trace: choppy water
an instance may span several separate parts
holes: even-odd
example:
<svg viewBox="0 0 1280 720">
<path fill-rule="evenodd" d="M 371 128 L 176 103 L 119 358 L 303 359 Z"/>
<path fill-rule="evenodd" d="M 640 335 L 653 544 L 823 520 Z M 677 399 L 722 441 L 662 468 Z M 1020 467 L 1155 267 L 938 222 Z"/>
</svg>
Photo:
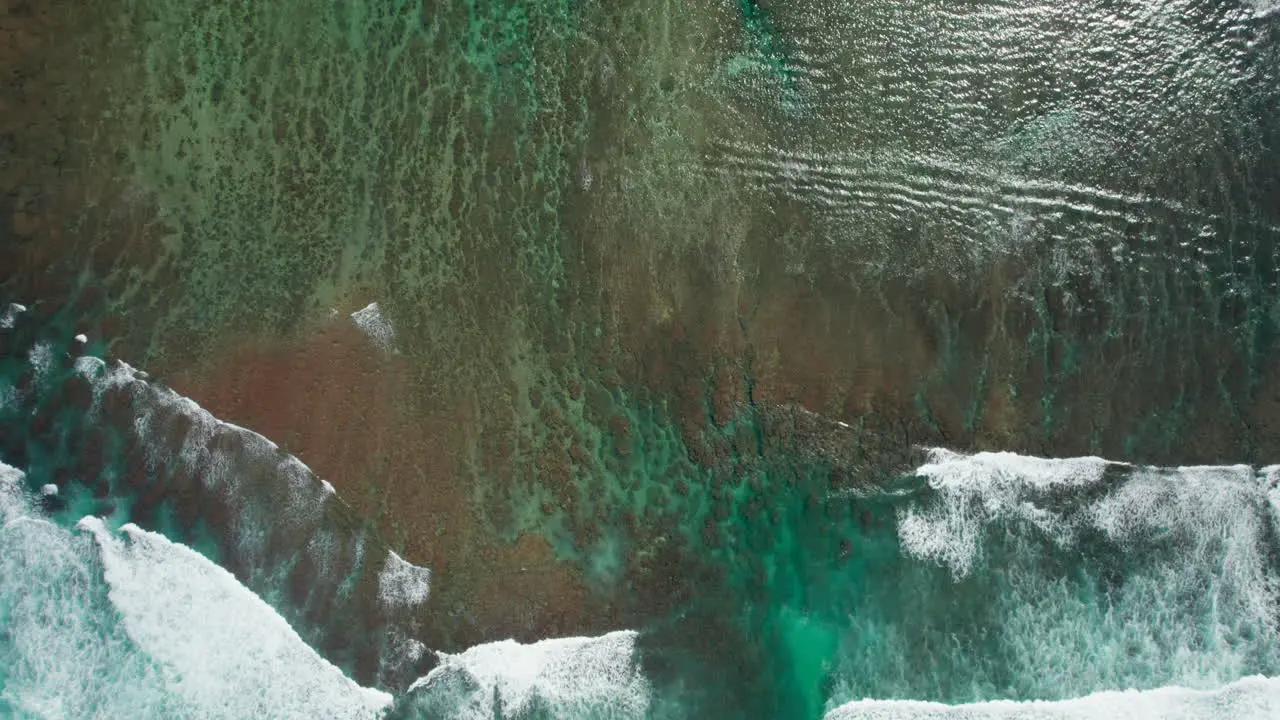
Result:
<svg viewBox="0 0 1280 720">
<path fill-rule="evenodd" d="M 1280 705 L 1280 583 L 1280 470 L 1242 466 L 1155 468 L 1091 458 L 1043 459 L 1008 453 L 929 452 L 925 463 L 889 487 L 837 488 L 814 500 L 811 515 L 780 525 L 791 538 L 755 548 L 767 578 L 755 578 L 740 556 L 711 557 L 742 578 L 691 595 L 640 626 L 600 637 L 486 644 L 457 653 L 427 653 L 411 611 L 430 612 L 430 576 L 348 526 L 331 488 L 261 437 L 222 422 L 128 368 L 41 344 L 30 348 L 22 376 L 8 374 L 3 408 L 8 457 L 26 457 L 27 469 L 3 467 L 3 699 L 10 714 L 35 717 L 378 717 L 595 717 L 828 716 L 834 718 L 1015 717 L 1272 717 Z M 55 437 L 63 459 L 82 458 L 86 434 L 107 445 L 93 475 L 42 454 Z M 396 696 L 358 686 L 329 661 L 395 690 Z M 15 444 L 18 425 L 51 423 Z M 378 651 L 377 670 L 357 668 L 362 654 Z M 771 705 L 754 709 L 734 694 Z M 184 508 L 187 492 L 202 499 Z"/>
<path fill-rule="evenodd" d="M 1280 469 L 1280 364 L 1280 247 L 1280 12 L 1265 0 L 909 1 L 795 0 L 288 0 L 275 3 L 121 0 L 7 7 L 0 117 L 0 713 L 17 717 L 660 718 L 1261 718 L 1280 716 Z"/>
</svg>

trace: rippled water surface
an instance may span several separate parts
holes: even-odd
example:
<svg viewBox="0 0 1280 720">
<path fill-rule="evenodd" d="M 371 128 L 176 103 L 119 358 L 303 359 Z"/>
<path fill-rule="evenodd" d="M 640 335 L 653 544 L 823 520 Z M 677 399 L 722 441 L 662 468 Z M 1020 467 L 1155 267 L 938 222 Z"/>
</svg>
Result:
<svg viewBox="0 0 1280 720">
<path fill-rule="evenodd" d="M 363 0 L 30 2 L 0 1 L 0 645 L 0 714 L 17 717 L 664 718 L 1263 718 L 1280 715 L 1280 367 L 1274 360 L 1280 320 L 1280 14 L 1270 0 L 1022 2 L 911 0 Z"/>
</svg>

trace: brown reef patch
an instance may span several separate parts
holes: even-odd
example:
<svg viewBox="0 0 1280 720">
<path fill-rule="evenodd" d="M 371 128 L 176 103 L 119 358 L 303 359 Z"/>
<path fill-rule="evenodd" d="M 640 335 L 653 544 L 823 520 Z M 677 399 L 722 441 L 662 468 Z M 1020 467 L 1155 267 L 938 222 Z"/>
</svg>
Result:
<svg viewBox="0 0 1280 720">
<path fill-rule="evenodd" d="M 474 481 L 466 466 L 465 454 L 477 426 L 464 403 L 426 406 L 412 386 L 420 380 L 409 357 L 377 349 L 353 324 L 344 318 L 328 321 L 307 337 L 268 344 L 245 342 L 170 379 L 172 386 L 223 420 L 243 425 L 273 440 L 325 478 L 358 514 L 375 521 L 381 534 L 410 561 L 433 569 L 432 596 L 425 615 L 429 646 L 446 650 L 509 636 L 527 641 L 603 624 L 585 617 L 607 614 L 607 605 L 594 601 L 582 579 L 539 537 L 525 534 L 512 544 L 493 536 L 479 516 L 472 497 Z"/>
</svg>

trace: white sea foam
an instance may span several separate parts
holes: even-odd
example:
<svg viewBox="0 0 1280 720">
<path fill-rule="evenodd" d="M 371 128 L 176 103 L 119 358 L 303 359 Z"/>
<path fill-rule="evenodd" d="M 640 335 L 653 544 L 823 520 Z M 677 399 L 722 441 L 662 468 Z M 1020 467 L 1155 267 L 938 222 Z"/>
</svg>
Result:
<svg viewBox="0 0 1280 720">
<path fill-rule="evenodd" d="M 128 442 L 136 443 L 148 471 L 180 493 L 198 496 L 200 509 L 228 524 L 216 526 L 222 556 L 243 570 L 246 585 L 266 598 L 281 598 L 298 587 L 298 568 L 306 569 L 308 594 L 301 602 L 311 612 L 360 613 L 370 601 L 393 605 L 419 602 L 426 597 L 430 576 L 429 570 L 385 560 L 382 546 L 366 546 L 365 529 L 340 521 L 348 512 L 330 484 L 317 477 L 306 465 L 260 434 L 218 419 L 191 400 L 164 387 L 145 381 L 137 371 L 123 362 L 106 363 L 94 357 L 76 357 L 73 370 L 90 382 L 93 399 L 88 416 L 117 424 L 122 417 L 132 423 L 122 427 Z M 412 613 L 387 622 L 386 632 L 412 636 L 415 629 L 399 625 L 414 618 Z M 378 595 L 356 592 L 357 585 L 378 581 Z M 372 636 L 360 641 L 382 648 L 382 639 Z"/>
<path fill-rule="evenodd" d="M 108 364 L 98 358 L 83 355 L 74 360 L 74 370 L 90 381 L 94 396 L 93 413 L 99 410 L 107 391 L 121 391 L 130 397 L 134 431 L 146 452 L 149 464 L 183 470 L 198 478 L 204 489 L 237 509 L 237 539 L 245 557 L 263 557 L 267 536 L 255 527 L 304 532 L 315 526 L 331 493 L 299 460 L 281 451 L 275 443 L 253 431 L 219 420 L 190 399 L 164 387 L 147 382 L 131 365 L 118 361 Z M 272 486 L 259 488 L 260 493 L 270 496 L 271 508 L 256 507 L 241 488 L 245 481 L 245 468 L 252 464 L 270 468 Z M 169 429 L 181 426 L 180 444 L 153 440 L 169 437 Z M 224 448 L 241 446 L 244 452 L 230 453 Z M 269 510 L 271 517 L 258 517 Z"/>
<path fill-rule="evenodd" d="M 1034 458 L 1008 453 L 982 453 L 966 455 L 940 449 L 930 450 L 929 462 L 915 472 L 927 479 L 935 498 L 898 509 L 899 534 L 904 550 L 914 556 L 944 563 L 958 576 L 966 575 L 982 555 L 982 536 L 993 523 L 1016 523 L 1025 529 L 1039 532 L 1063 546 L 1071 545 L 1082 530 L 1099 530 L 1121 547 L 1150 542 L 1158 536 L 1163 543 L 1178 539 L 1183 557 L 1198 567 L 1224 568 L 1241 586 L 1269 587 L 1260 574 L 1267 565 L 1260 546 L 1268 520 L 1276 521 L 1280 506 L 1279 465 L 1255 470 L 1247 465 L 1164 468 L 1134 466 L 1093 457 L 1057 459 Z M 1052 503 L 1053 493 L 1074 492 L 1094 488 L 1093 498 L 1076 497 L 1067 502 Z M 1118 471 L 1112 487 L 1100 486 L 1109 467 Z"/>
<path fill-rule="evenodd" d="M 527 713 L 537 704 L 555 717 L 642 718 L 649 708 L 650 688 L 639 669 L 635 653 L 635 631 L 617 631 L 598 637 L 578 637 L 545 640 L 525 645 L 510 640 L 479 645 L 458 654 L 439 653 L 440 665 L 410 687 L 408 695 L 418 707 L 429 707 L 457 720 L 476 720 Z"/>
<path fill-rule="evenodd" d="M 80 356 L 73 361 L 75 370 L 91 382 L 95 400 L 93 411 L 98 410 L 107 390 L 122 390 L 132 398 L 133 428 L 139 439 L 166 437 L 166 431 L 178 416 L 186 421 L 180 445 L 152 442 L 143 442 L 151 463 L 195 470 L 205 488 L 227 499 L 237 495 L 242 478 L 228 452 L 217 449 L 221 436 L 233 436 L 243 448 L 242 456 L 271 464 L 271 476 L 278 481 L 271 489 L 275 503 L 271 509 L 274 524 L 285 523 L 299 527 L 314 525 L 326 502 L 335 498 L 331 485 L 321 480 L 297 458 L 282 451 L 274 442 L 254 431 L 220 420 L 191 400 L 165 387 L 152 384 L 127 363 L 117 361 L 110 364 L 91 356 Z"/>
<path fill-rule="evenodd" d="M 407 667 L 416 663 L 425 656 L 428 650 L 425 644 L 418 640 L 395 633 L 388 637 L 387 643 L 396 665 L 400 667 Z"/>
<path fill-rule="evenodd" d="M 359 687 L 311 649 L 271 607 L 237 582 L 233 575 L 192 550 L 132 525 L 124 525 L 119 536 L 107 530 L 98 518 L 87 517 L 79 525 L 92 533 L 99 547 L 111 603 L 120 613 L 128 635 L 156 664 L 168 690 L 203 717 L 324 717 L 347 718 L 373 717 L 392 700 L 384 693 Z"/>
<path fill-rule="evenodd" d="M 352 320 L 372 341 L 375 345 L 384 350 L 390 350 L 394 344 L 395 332 L 393 327 L 381 310 L 377 302 L 373 302 L 362 309 L 351 314 Z"/>
<path fill-rule="evenodd" d="M 1266 488 L 1267 498 L 1271 508 L 1271 515 L 1275 532 L 1280 537 L 1280 465 L 1271 465 L 1259 469 L 1259 476 Z"/>
<path fill-rule="evenodd" d="M 391 702 L 387 694 L 359 687 L 308 647 L 279 615 L 222 569 L 190 549 L 133 526 L 124 526 L 122 536 L 108 530 L 100 519 L 89 517 L 79 523 L 84 532 L 73 532 L 41 518 L 23 489 L 23 473 L 0 463 L 0 653 L 0 667 L 4 668 L 0 700 L 20 716 L 55 718 L 314 718 L 373 718 Z"/>
<path fill-rule="evenodd" d="M 9 303 L 0 315 L 0 329 L 6 329 L 13 328 L 18 315 L 26 311 L 26 307 L 17 303 Z"/>
<path fill-rule="evenodd" d="M 31 348 L 28 354 L 28 360 L 34 371 L 35 377 L 37 381 L 42 381 L 48 377 L 53 368 L 55 357 L 52 347 L 47 343 L 40 343 Z"/>
<path fill-rule="evenodd" d="M 899 534 L 905 551 L 920 558 L 943 562 L 958 576 L 965 576 L 982 554 L 981 536 L 990 520 L 1015 518 L 1029 523 L 1065 545 L 1072 537 L 1072 528 L 1057 515 L 1036 504 L 1037 495 L 1061 489 L 1086 487 L 1100 482 L 1109 462 L 1100 458 L 1050 459 L 1024 456 L 1006 452 L 965 455 L 942 449 L 930 450 L 929 462 L 915 471 L 926 478 L 940 500 L 923 507 L 911 505 L 898 512 Z"/>
<path fill-rule="evenodd" d="M 929 490 L 897 508 L 900 544 L 907 555 L 946 566 L 958 581 L 980 570 L 983 583 L 1000 587 L 987 609 L 999 626 L 999 655 L 1002 666 L 1020 680 L 1023 697 L 1060 698 L 1101 690 L 1167 685 L 1206 690 L 1280 664 L 1280 626 L 1274 609 L 1280 606 L 1280 580 L 1272 555 L 1280 525 L 1280 467 L 1254 469 L 1244 465 L 1166 468 L 1143 467 L 1091 458 L 1043 459 L 1004 453 L 961 454 L 937 449 L 917 472 L 927 478 Z M 1063 563 L 1089 571 L 1087 581 L 1063 571 Z"/>
<path fill-rule="evenodd" d="M 428 598 L 431 574 L 429 569 L 409 563 L 394 552 L 389 552 L 379 575 L 379 599 L 385 608 L 411 608 L 422 604 Z"/>
<path fill-rule="evenodd" d="M 1089 507 L 1089 521 L 1128 552 L 1172 549 L 1177 561 L 1166 564 L 1158 582 L 1171 593 L 1200 598 L 1214 608 L 1212 621 L 1219 628 L 1212 637 L 1223 658 L 1231 658 L 1229 638 L 1237 638 L 1262 628 L 1270 641 L 1280 641 L 1275 612 L 1280 603 L 1280 586 L 1268 551 L 1268 537 L 1275 529 L 1274 490 L 1268 486 L 1267 476 L 1246 466 L 1223 467 L 1137 468 L 1121 484 Z"/>
<path fill-rule="evenodd" d="M 1280 0 L 1246 0 L 1246 4 L 1253 8 L 1255 16 L 1261 18 L 1280 11 Z"/>
<path fill-rule="evenodd" d="M 138 717 L 147 718 L 175 717 L 175 710 L 151 661 L 134 649 L 110 609 L 90 540 L 39 518 L 23 488 L 23 473 L 0 463 L 0 679 L 0 709 L 19 717 L 61 719 Z"/>
<path fill-rule="evenodd" d="M 1236 681 L 1216 690 L 1197 690 L 1169 687 L 1145 691 L 1101 692 L 1078 698 L 1056 702 L 1033 701 L 1025 702 L 997 701 L 949 706 L 937 703 L 910 701 L 865 700 L 848 703 L 827 713 L 824 720 L 1269 720 L 1280 716 L 1280 679 L 1253 676 Z"/>
<path fill-rule="evenodd" d="M 0 526 L 15 518 L 26 514 L 28 502 L 22 490 L 22 484 L 25 478 L 25 473 L 0 461 Z"/>
</svg>

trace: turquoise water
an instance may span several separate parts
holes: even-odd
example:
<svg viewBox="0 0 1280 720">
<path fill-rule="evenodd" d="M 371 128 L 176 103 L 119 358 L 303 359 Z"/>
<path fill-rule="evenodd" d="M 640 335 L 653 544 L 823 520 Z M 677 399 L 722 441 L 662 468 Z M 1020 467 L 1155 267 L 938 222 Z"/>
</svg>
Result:
<svg viewBox="0 0 1280 720">
<path fill-rule="evenodd" d="M 756 718 L 1259 718 L 1280 716 L 1280 455 L 1278 335 L 1280 239 L 1280 14 L 1264 1 L 643 0 L 290 0 L 274 3 L 123 0 L 91 8 L 14 6 L 16 79 L 0 102 L 0 590 L 0 713 L 19 717 Z M 368 453 L 375 477 L 319 477 L 291 444 L 312 434 Z M 314 402 L 383 381 L 404 433 L 366 429 L 364 401 Z M 215 398 L 224 391 L 248 418 L 219 417 L 165 386 L 170 378 Z M 263 437 L 254 419 L 296 420 L 294 437 Z M 418 522 L 445 507 L 457 523 Z"/>
<path fill-rule="evenodd" d="M 436 655 L 419 641 L 421 613 L 429 613 L 430 572 L 399 560 L 359 527 L 325 483 L 258 435 L 223 423 L 129 368 L 37 342 L 6 373 L 3 415 L 6 463 L 4 483 L 4 700 L 14 715 L 107 716 L 130 709 L 138 716 L 291 717 L 320 712 L 345 717 L 746 717 L 947 717 L 947 708 L 883 702 L 1065 701 L 1043 717 L 1097 717 L 1095 693 L 1127 690 L 1153 693 L 1123 696 L 1148 717 L 1268 717 L 1280 701 L 1271 681 L 1243 679 L 1279 675 L 1280 470 L 1245 466 L 1155 468 L 1088 458 L 1049 460 L 1014 454 L 929 451 L 915 469 L 889 484 L 862 486 L 832 484 L 830 468 L 792 452 L 784 465 L 763 445 L 735 463 L 738 485 L 685 498 L 690 507 L 653 503 L 652 523 L 683 522 L 714 530 L 678 540 L 600 523 L 596 531 L 645 546 L 611 548 L 623 570 L 597 558 L 601 573 L 622 572 L 646 611 L 636 626 L 604 637 L 490 645 Z M 249 608 L 240 624 L 195 610 L 191 604 L 222 595 Z M 663 568 L 701 574 L 687 585 L 660 582 Z M 609 503 L 644 502 L 647 489 L 633 485 Z M 392 695 L 363 690 L 341 672 L 392 690 Z M 722 478 L 685 478 L 691 487 L 717 487 Z M 1006 716 L 975 704 L 962 717 Z"/>
</svg>

